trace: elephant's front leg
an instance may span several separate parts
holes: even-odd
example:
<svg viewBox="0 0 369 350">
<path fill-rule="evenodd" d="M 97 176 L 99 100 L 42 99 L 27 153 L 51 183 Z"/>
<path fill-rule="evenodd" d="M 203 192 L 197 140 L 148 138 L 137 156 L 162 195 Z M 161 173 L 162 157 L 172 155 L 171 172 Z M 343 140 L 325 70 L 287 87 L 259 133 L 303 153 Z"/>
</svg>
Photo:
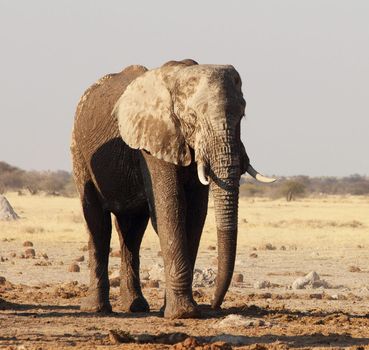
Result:
<svg viewBox="0 0 369 350">
<path fill-rule="evenodd" d="M 161 160 L 159 160 L 144 152 L 143 170 L 146 190 L 149 198 L 152 220 L 159 236 L 164 262 L 166 282 L 166 303 L 164 313 L 165 318 L 189 318 L 198 316 L 198 310 L 192 296 L 192 267 L 188 253 L 188 249 L 185 218 L 186 220 L 186 201 L 179 167 Z"/>
</svg>

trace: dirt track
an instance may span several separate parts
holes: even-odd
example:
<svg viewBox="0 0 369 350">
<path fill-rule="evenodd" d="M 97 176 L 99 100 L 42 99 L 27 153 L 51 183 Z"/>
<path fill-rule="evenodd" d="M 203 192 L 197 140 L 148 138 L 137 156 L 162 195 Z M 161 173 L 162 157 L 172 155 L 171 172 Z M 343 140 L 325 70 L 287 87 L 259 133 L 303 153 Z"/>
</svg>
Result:
<svg viewBox="0 0 369 350">
<path fill-rule="evenodd" d="M 145 284 L 151 279 L 159 280 L 159 288 L 144 287 L 143 291 L 153 310 L 148 314 L 128 314 L 119 312 L 119 287 L 112 288 L 111 299 L 115 313 L 108 316 L 84 313 L 79 310 L 80 298 L 86 294 L 88 278 L 88 259 L 78 262 L 80 273 L 67 272 L 70 264 L 82 255 L 87 259 L 87 254 L 83 249 L 86 243 L 83 226 L 75 211 L 78 206 L 77 200 L 38 198 L 38 211 L 34 212 L 32 200 L 17 204 L 17 196 L 11 199 L 15 208 L 24 217 L 17 223 L 2 223 L 0 235 L 0 275 L 5 277 L 0 284 L 0 349 L 62 349 L 71 347 L 85 349 L 139 349 L 186 349 L 196 342 L 206 349 L 249 348 L 253 349 L 276 348 L 307 348 L 336 347 L 369 348 L 369 239 L 367 211 L 369 207 L 369 200 L 331 199 L 317 202 L 310 200 L 288 204 L 274 201 L 242 202 L 240 213 L 240 240 L 235 272 L 243 274 L 244 282 L 233 282 L 221 310 L 216 311 L 208 309 L 213 289 L 207 281 L 194 288 L 195 298 L 202 308 L 203 318 L 192 320 L 166 320 L 158 313 L 163 301 L 164 289 L 157 238 L 150 233 L 144 239 L 141 256 L 143 280 Z M 216 255 L 213 223 L 208 221 L 200 250 L 197 268 L 203 272 L 208 268 L 216 269 Z M 292 289 L 293 281 L 315 270 L 320 276 L 319 284 L 307 285 L 305 289 Z M 31 240 L 36 253 L 34 258 L 21 258 L 26 249 L 22 243 Z M 110 271 L 113 277 L 119 267 L 119 258 L 111 256 Z M 117 240 L 113 238 L 113 252 L 117 247 Z M 274 215 L 266 217 L 267 212 Z"/>
</svg>

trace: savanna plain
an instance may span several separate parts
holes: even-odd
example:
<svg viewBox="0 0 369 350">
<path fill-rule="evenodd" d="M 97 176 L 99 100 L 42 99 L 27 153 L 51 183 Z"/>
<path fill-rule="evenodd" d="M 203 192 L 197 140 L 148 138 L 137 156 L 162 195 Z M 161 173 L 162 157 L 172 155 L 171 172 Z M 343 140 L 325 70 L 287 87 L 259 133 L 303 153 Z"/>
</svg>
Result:
<svg viewBox="0 0 369 350">
<path fill-rule="evenodd" d="M 240 198 L 238 250 L 234 278 L 221 310 L 209 309 L 217 267 L 217 245 L 213 207 L 211 202 L 198 256 L 194 278 L 193 295 L 203 311 L 199 319 L 172 320 L 164 319 L 159 312 L 164 300 L 165 283 L 159 241 L 150 224 L 145 234 L 141 250 L 141 276 L 143 292 L 151 307 L 151 313 L 128 314 L 120 309 L 118 272 L 120 264 L 118 235 L 113 230 L 109 268 L 111 283 L 111 300 L 114 312 L 108 315 L 80 312 L 80 299 L 86 295 L 89 276 L 88 265 L 87 239 L 78 199 L 43 195 L 21 195 L 7 192 L 6 197 L 20 217 L 17 221 L 0 221 L 0 349 L 227 349 L 348 348 L 361 349 L 369 347 L 369 196 L 332 196 L 310 197 L 288 202 L 284 199 Z"/>
</svg>

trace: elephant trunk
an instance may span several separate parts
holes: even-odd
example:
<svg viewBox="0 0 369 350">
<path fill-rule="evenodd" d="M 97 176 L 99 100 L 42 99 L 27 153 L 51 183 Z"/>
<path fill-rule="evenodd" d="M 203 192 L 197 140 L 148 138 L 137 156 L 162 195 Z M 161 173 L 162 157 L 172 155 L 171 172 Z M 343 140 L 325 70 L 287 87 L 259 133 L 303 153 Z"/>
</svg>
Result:
<svg viewBox="0 0 369 350">
<path fill-rule="evenodd" d="M 212 303 L 213 308 L 220 307 L 230 284 L 233 274 L 235 261 L 237 242 L 238 220 L 238 205 L 239 189 L 240 167 L 240 160 L 238 154 L 235 149 L 236 143 L 227 146 L 215 153 L 216 156 L 214 160 L 210 162 L 210 176 L 212 180 L 210 186 L 213 196 L 217 229 L 218 245 L 218 272 L 216 282 L 216 287 Z"/>
</svg>

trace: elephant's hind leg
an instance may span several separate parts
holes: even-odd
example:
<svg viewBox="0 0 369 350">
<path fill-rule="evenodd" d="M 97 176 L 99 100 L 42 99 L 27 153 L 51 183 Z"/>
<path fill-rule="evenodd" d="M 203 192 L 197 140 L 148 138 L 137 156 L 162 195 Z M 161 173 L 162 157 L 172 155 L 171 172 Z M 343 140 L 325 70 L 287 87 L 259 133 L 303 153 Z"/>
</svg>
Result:
<svg viewBox="0 0 369 350">
<path fill-rule="evenodd" d="M 149 218 L 149 211 L 146 205 L 139 213 L 127 215 L 121 214 L 116 216 L 115 225 L 119 236 L 121 252 L 121 280 L 120 287 L 121 301 L 124 311 L 131 312 L 149 312 L 150 310 L 149 305 L 142 293 L 140 283 L 140 270 L 139 251 L 143 236 L 147 226 Z"/>
<path fill-rule="evenodd" d="M 111 214 L 103 209 L 101 202 L 96 189 L 93 183 L 89 181 L 85 185 L 84 191 L 82 199 L 83 211 L 89 234 L 89 253 L 90 275 L 90 284 L 88 296 L 82 300 L 81 310 L 85 311 L 100 312 L 111 312 L 112 308 L 109 299 L 108 263 L 111 237 Z"/>
</svg>

